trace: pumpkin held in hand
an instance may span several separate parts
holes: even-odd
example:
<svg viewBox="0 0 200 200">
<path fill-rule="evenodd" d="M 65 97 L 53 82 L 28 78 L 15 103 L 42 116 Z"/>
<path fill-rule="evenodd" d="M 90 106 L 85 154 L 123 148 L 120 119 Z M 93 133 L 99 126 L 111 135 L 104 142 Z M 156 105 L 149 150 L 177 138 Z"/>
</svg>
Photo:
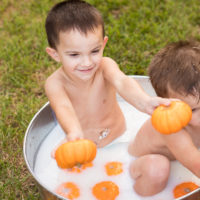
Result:
<svg viewBox="0 0 200 200">
<path fill-rule="evenodd" d="M 155 129 L 159 132 L 163 134 L 169 134 L 178 132 L 180 130 L 188 124 L 191 119 L 192 115 L 192 111 L 189 105 L 185 103 L 182 101 L 172 101 L 170 105 L 171 106 L 165 106 L 161 105 L 156 108 L 153 113 L 151 119 L 152 124 Z"/>
<path fill-rule="evenodd" d="M 63 144 L 58 147 L 55 153 L 55 158 L 59 167 L 64 168 L 71 168 L 76 165 L 79 164 L 84 164 L 90 162 L 95 158 L 97 149 L 96 148 L 96 144 L 93 142 L 89 140 L 85 139 L 80 139 L 82 140 L 70 141 Z"/>
</svg>

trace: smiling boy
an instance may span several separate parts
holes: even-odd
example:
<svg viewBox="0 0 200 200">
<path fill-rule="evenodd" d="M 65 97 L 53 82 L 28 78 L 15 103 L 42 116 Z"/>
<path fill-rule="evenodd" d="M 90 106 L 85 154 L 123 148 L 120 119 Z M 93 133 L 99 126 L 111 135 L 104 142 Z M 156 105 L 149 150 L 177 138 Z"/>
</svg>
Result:
<svg viewBox="0 0 200 200">
<path fill-rule="evenodd" d="M 164 104 L 168 105 L 171 101 L 161 98 L 148 96 L 141 88 L 137 82 L 123 73 L 119 68 L 115 61 L 107 57 L 103 57 L 103 51 L 108 40 L 104 33 L 104 25 L 103 20 L 98 10 L 86 2 L 78 0 L 71 0 L 59 3 L 52 8 L 47 17 L 46 22 L 46 28 L 47 36 L 50 47 L 46 47 L 46 52 L 56 61 L 61 63 L 61 67 L 54 72 L 46 81 L 45 86 L 45 91 L 51 106 L 55 113 L 59 123 L 67 135 L 67 140 L 73 140 L 81 138 L 85 138 L 93 140 L 99 147 L 103 147 L 124 133 L 126 129 L 125 119 L 116 99 L 116 91 L 126 100 L 141 111 L 150 114 L 160 104 Z"/>
</svg>

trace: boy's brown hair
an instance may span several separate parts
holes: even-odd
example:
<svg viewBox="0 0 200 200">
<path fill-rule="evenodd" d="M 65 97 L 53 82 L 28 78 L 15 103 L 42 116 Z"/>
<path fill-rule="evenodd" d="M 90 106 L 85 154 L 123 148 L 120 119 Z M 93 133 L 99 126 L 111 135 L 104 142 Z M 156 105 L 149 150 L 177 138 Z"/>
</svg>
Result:
<svg viewBox="0 0 200 200">
<path fill-rule="evenodd" d="M 156 92 L 158 96 L 169 98 L 169 89 L 170 89 L 180 94 L 185 96 L 189 95 L 198 96 L 200 99 L 200 43 L 196 41 L 181 41 L 173 43 L 168 45 L 157 53 L 150 64 L 148 68 L 148 72 L 152 85 Z"/>
<path fill-rule="evenodd" d="M 104 23 L 101 15 L 97 9 L 88 3 L 84 1 L 80 0 L 69 0 L 67 1 L 63 1 L 55 5 L 50 11 L 47 16 L 45 25 L 49 46 L 55 49 L 56 49 L 56 45 L 59 44 L 59 33 L 61 32 L 68 31 L 76 29 L 85 34 L 87 34 L 88 31 L 92 31 L 100 25 L 101 27 L 102 25 L 102 34 L 104 38 Z"/>
</svg>

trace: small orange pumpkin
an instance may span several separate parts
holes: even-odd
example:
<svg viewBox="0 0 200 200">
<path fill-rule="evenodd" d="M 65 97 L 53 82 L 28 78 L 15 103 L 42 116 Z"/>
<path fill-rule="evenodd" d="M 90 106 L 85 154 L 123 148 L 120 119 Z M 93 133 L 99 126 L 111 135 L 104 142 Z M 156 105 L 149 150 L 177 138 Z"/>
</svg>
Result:
<svg viewBox="0 0 200 200">
<path fill-rule="evenodd" d="M 178 198 L 189 193 L 198 188 L 199 188 L 199 186 L 192 182 L 184 182 L 180 184 L 175 187 L 173 191 L 174 197 L 174 198 Z"/>
<path fill-rule="evenodd" d="M 93 187 L 92 192 L 95 197 L 99 200 L 115 200 L 115 199 L 119 194 L 119 189 L 117 185 L 111 181 L 105 181 L 98 183 Z"/>
<path fill-rule="evenodd" d="M 189 105 L 182 101 L 172 101 L 170 105 L 171 106 L 166 106 L 162 105 L 158 106 L 154 111 L 152 115 L 151 120 L 153 127 L 159 132 L 163 134 L 170 134 L 178 132 L 180 130 L 188 124 L 191 119 L 192 115 L 192 111 Z"/>
<path fill-rule="evenodd" d="M 90 140 L 84 139 L 79 139 L 81 140 L 71 141 L 67 142 L 59 146 L 55 152 L 55 158 L 59 167 L 64 168 L 71 168 L 78 164 L 84 164 L 90 162 L 95 158 L 97 149 L 96 146 L 96 144 Z"/>
</svg>

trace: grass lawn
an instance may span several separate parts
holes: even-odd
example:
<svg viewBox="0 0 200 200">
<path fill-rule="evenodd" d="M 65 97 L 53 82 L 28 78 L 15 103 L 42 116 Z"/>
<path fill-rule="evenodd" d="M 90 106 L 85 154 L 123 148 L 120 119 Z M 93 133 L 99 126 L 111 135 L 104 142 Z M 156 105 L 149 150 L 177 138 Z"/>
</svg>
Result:
<svg viewBox="0 0 200 200">
<path fill-rule="evenodd" d="M 38 191 L 33 179 L 26 168 L 22 153 L 24 133 L 32 117 L 47 100 L 45 96 L 43 87 L 45 79 L 59 66 L 51 60 L 44 51 L 47 44 L 44 27 L 44 23 L 48 10 L 59 0 L 43 0 L 39 1 L 33 0 L 1 0 L 0 13 L 0 156 L 0 200 L 33 200 L 40 199 Z M 120 66 L 121 70 L 128 74 L 132 74 L 145 75 L 147 67 L 153 55 L 167 43 L 178 40 L 194 38 L 200 40 L 200 0 L 194 0 L 187 1 L 183 0 L 133 0 L 89 0 L 87 1 L 96 6 L 101 12 L 105 20 L 106 35 L 110 38 L 104 54 L 111 57 L 117 61 Z"/>
</svg>

